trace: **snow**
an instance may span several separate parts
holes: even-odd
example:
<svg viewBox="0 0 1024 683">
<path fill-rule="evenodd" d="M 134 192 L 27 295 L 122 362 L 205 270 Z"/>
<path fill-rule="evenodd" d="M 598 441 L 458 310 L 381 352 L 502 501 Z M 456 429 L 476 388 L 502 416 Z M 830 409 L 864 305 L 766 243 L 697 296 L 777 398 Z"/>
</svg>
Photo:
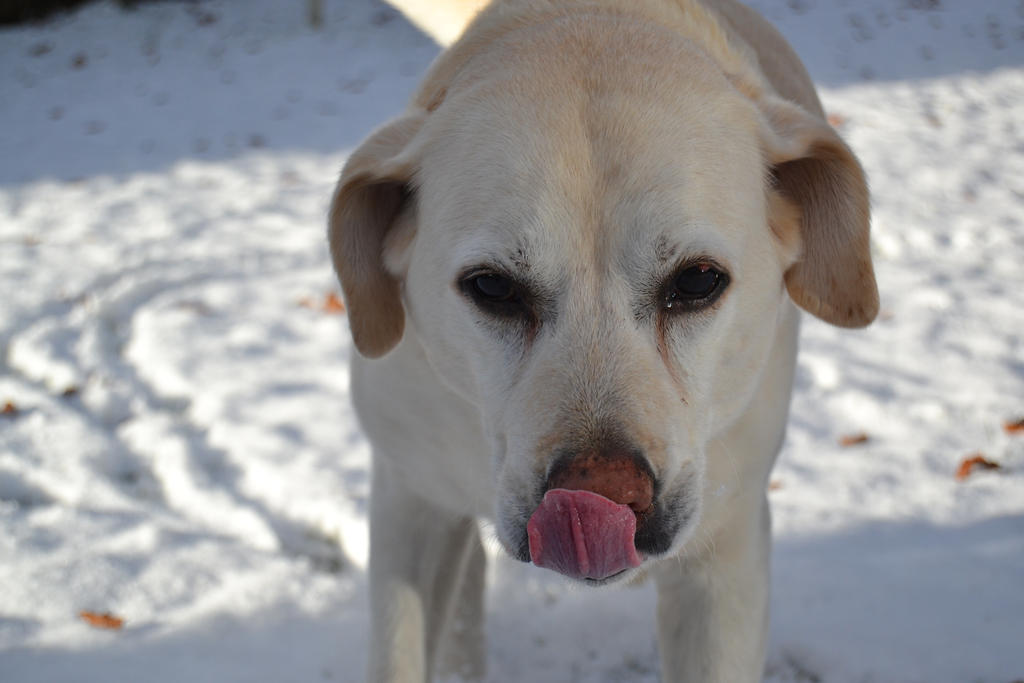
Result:
<svg viewBox="0 0 1024 683">
<path fill-rule="evenodd" d="M 333 181 L 348 152 L 373 126 L 397 112 L 439 47 L 393 10 L 372 0 L 329 3 L 321 30 L 307 26 L 304 3 L 250 2 L 154 3 L 126 12 L 107 1 L 45 24 L 0 31 L 0 402 L 17 410 L 0 418 L 0 681 L 361 681 L 367 644 L 366 537 L 369 450 L 348 402 L 346 359 L 352 351 L 343 316 L 329 315 L 320 304 L 335 287 L 325 247 L 325 211 Z M 787 682 L 1010 683 L 1024 676 L 1024 436 L 1008 434 L 1002 423 L 1024 416 L 1024 8 L 1019 1 L 761 0 L 755 3 L 791 39 L 821 86 L 825 104 L 869 171 L 875 212 L 873 243 L 884 310 L 877 324 L 863 331 L 837 330 L 807 318 L 788 439 L 775 474 L 772 639 L 766 681 Z M 489 591 L 490 681 L 657 681 L 652 586 L 588 591 L 569 587 L 556 575 L 505 559 L 493 546 Z M 953 476 L 960 460 L 977 451 L 1003 466 L 959 482 Z M 122 630 L 101 632 L 77 617 L 82 610 L 112 613 L 127 620 Z M 841 448 L 838 438 L 862 432 L 868 442 Z"/>
</svg>

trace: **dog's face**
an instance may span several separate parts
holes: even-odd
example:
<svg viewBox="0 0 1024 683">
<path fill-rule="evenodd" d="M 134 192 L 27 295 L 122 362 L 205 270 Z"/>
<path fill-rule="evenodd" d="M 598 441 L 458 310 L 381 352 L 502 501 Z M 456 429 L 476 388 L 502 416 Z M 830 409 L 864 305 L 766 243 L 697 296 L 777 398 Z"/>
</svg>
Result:
<svg viewBox="0 0 1024 683">
<path fill-rule="evenodd" d="M 499 52 L 478 67 L 487 74 L 452 89 L 432 112 L 416 112 L 377 134 L 345 171 L 332 216 L 332 246 L 361 350 L 375 356 L 395 345 L 408 321 L 441 379 L 478 408 L 491 448 L 495 476 L 497 533 L 510 554 L 528 560 L 527 522 L 548 489 L 590 477 L 588 487 L 636 511 L 636 549 L 643 559 L 676 551 L 697 524 L 706 492 L 723 486 L 721 467 L 706 467 L 705 448 L 747 407 L 769 353 L 786 292 L 809 308 L 810 296 L 831 310 L 843 306 L 791 275 L 809 236 L 800 228 L 801 194 L 785 191 L 786 176 L 796 169 L 792 159 L 776 162 L 787 142 L 802 156 L 812 145 L 780 139 L 769 116 L 694 53 L 652 63 L 614 53 L 586 55 L 588 69 L 565 57 L 565 45 L 554 62 Z M 861 296 L 849 318 L 832 321 L 857 325 L 873 304 Z M 351 250 L 368 250 L 371 256 L 354 263 Z M 855 270 L 863 275 L 865 254 L 857 252 Z M 790 126 L 793 110 L 772 114 Z M 841 272 L 827 288 L 841 288 Z"/>
</svg>

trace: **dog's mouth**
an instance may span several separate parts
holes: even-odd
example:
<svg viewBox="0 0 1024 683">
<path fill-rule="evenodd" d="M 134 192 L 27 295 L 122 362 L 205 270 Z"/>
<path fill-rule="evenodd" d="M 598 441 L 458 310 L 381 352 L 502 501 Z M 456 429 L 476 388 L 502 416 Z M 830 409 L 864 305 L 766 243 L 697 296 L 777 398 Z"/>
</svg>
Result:
<svg viewBox="0 0 1024 683">
<path fill-rule="evenodd" d="M 640 565 L 643 561 L 635 546 L 637 516 L 628 505 L 619 504 L 599 494 L 585 490 L 552 489 L 547 492 L 527 523 L 527 530 L 530 558 L 536 566 L 548 568 L 575 579 L 604 580 Z"/>
<path fill-rule="evenodd" d="M 667 496 L 655 501 L 648 510 L 638 515 L 629 507 L 587 490 L 552 489 L 547 491 L 524 525 L 520 526 L 522 536 L 513 555 L 522 561 L 529 562 L 591 585 L 601 585 L 621 579 L 649 559 L 667 554 L 680 530 L 693 515 L 685 495 Z"/>
</svg>

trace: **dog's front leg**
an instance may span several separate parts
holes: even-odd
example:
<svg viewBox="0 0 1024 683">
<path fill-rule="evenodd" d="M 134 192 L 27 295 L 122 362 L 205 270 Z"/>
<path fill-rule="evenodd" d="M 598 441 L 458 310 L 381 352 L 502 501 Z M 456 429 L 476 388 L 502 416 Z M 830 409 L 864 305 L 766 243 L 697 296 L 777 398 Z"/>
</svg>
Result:
<svg viewBox="0 0 1024 683">
<path fill-rule="evenodd" d="M 669 559 L 657 566 L 659 648 L 662 667 L 662 680 L 666 683 L 754 683 L 762 680 L 768 620 L 770 543 L 770 516 L 765 499 L 752 513 L 737 511 L 732 520 L 705 544 L 698 538 L 690 542 L 705 546 L 676 560 Z"/>
<path fill-rule="evenodd" d="M 458 639 L 458 673 L 467 679 L 483 676 L 482 618 L 483 550 L 475 521 L 472 517 L 459 516 L 418 496 L 384 458 L 374 457 L 371 505 L 370 581 L 372 633 L 369 679 L 371 683 L 423 683 L 430 680 L 442 642 L 449 635 Z M 460 623 L 451 629 L 453 613 Z M 445 663 L 451 664 L 451 654 Z"/>
</svg>

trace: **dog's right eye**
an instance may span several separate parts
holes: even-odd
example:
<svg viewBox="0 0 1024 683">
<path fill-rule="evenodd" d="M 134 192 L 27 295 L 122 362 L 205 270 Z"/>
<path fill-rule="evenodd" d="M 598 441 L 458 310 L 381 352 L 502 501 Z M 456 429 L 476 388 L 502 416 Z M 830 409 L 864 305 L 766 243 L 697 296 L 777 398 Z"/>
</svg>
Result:
<svg viewBox="0 0 1024 683">
<path fill-rule="evenodd" d="M 464 295 L 474 302 L 476 306 L 493 315 L 505 317 L 519 317 L 530 313 L 524 288 L 510 277 L 491 271 L 477 272 L 461 278 L 460 287 Z"/>
<path fill-rule="evenodd" d="M 516 288 L 513 282 L 504 276 L 489 273 L 471 277 L 471 286 L 477 296 L 493 302 L 507 302 L 516 297 Z"/>
</svg>

